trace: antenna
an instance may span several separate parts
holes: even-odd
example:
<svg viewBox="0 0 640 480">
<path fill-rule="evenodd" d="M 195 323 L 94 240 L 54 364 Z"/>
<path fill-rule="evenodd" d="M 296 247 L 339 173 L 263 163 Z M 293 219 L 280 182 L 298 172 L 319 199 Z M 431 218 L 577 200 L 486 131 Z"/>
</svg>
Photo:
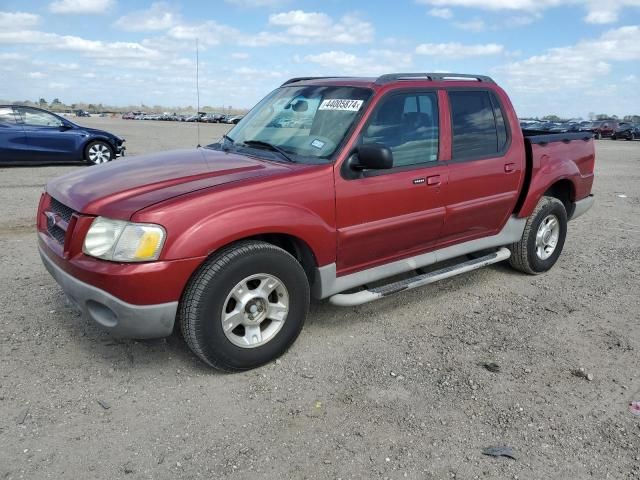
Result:
<svg viewBox="0 0 640 480">
<path fill-rule="evenodd" d="M 199 53 L 198 38 L 196 38 L 196 82 L 197 104 L 196 120 L 197 128 L 197 148 L 201 148 L 200 141 L 200 131 L 199 127 L 200 121 L 200 104 L 199 81 Z"/>
</svg>

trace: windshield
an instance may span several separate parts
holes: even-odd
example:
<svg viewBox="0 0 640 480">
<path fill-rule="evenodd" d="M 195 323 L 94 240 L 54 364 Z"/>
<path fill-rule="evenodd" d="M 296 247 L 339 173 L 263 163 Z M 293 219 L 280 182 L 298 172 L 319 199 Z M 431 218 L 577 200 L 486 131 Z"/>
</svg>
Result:
<svg viewBox="0 0 640 480">
<path fill-rule="evenodd" d="M 330 159 L 340 145 L 371 94 L 371 90 L 365 88 L 329 86 L 290 86 L 275 90 L 254 107 L 218 144 L 209 145 L 214 148 L 227 148 L 232 146 L 236 148 L 257 148 L 272 156 L 279 151 L 287 160 L 312 163 Z"/>
</svg>

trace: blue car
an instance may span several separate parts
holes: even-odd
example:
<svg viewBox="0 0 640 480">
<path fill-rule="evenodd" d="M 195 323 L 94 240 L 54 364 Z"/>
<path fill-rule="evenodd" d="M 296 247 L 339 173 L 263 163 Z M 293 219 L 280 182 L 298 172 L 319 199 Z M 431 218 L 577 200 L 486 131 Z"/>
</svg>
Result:
<svg viewBox="0 0 640 480">
<path fill-rule="evenodd" d="M 96 129 L 80 126 L 64 118 L 42 109 L 32 107 L 11 105 L 0 105 L 0 164 L 33 164 L 83 162 L 94 164 L 105 163 L 125 154 L 124 139 L 108 132 Z"/>
</svg>

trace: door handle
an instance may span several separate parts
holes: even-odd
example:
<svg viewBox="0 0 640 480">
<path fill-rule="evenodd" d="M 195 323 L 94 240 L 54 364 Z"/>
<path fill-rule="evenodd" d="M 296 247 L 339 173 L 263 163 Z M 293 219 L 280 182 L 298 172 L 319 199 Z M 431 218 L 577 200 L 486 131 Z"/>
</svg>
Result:
<svg viewBox="0 0 640 480">
<path fill-rule="evenodd" d="M 434 186 L 440 185 L 441 181 L 440 179 L 440 175 L 435 175 L 427 177 L 427 185 Z"/>
<path fill-rule="evenodd" d="M 504 171 L 507 173 L 511 173 L 515 171 L 516 167 L 515 163 L 508 163 L 504 165 Z"/>
</svg>

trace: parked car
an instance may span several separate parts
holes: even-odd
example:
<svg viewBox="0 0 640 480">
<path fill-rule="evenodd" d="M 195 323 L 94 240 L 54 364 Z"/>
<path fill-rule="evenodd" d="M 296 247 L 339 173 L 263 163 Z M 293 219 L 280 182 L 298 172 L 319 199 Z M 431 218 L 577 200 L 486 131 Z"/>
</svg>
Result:
<svg viewBox="0 0 640 480">
<path fill-rule="evenodd" d="M 201 121 L 207 123 L 218 123 L 218 121 L 219 117 L 215 114 L 211 113 L 207 114 L 206 114 L 201 117 Z"/>
<path fill-rule="evenodd" d="M 77 110 L 76 113 L 76 117 L 91 117 L 91 115 L 88 111 L 82 110 Z"/>
<path fill-rule="evenodd" d="M 185 121 L 190 122 L 203 122 L 203 119 L 207 116 L 206 112 L 197 112 L 199 113 L 187 117 Z"/>
<path fill-rule="evenodd" d="M 602 120 L 598 121 L 595 121 L 582 127 L 581 131 L 590 131 L 596 139 L 611 137 L 618 125 L 617 121 L 613 120 Z"/>
<path fill-rule="evenodd" d="M 204 148 L 152 154 L 94 169 L 78 170 L 49 182 L 38 206 L 37 225 L 40 252 L 45 266 L 83 313 L 111 332 L 135 338 L 170 336 L 177 321 L 188 345 L 207 365 L 231 371 L 246 370 L 273 360 L 292 344 L 303 327 L 311 296 L 342 306 L 358 305 L 507 259 L 516 270 L 537 275 L 553 268 L 564 246 L 568 223 L 591 208 L 595 158 L 593 139 L 586 133 L 523 134 L 507 94 L 488 77 L 471 75 L 431 73 L 419 78 L 416 74 L 389 74 L 376 78 L 298 78 L 287 81 L 267 97 L 219 141 Z M 286 135 L 265 126 L 285 111 L 313 118 L 311 126 Z M 446 261 L 451 262 L 427 273 L 419 269 Z M 388 279 L 406 272 L 410 277 Z"/>
<path fill-rule="evenodd" d="M 244 117 L 244 115 L 237 115 L 227 118 L 226 124 L 227 123 L 232 124 L 236 124 L 240 122 Z"/>
<path fill-rule="evenodd" d="M 14 163 L 37 164 L 56 162 L 84 162 L 95 164 L 108 162 L 125 153 L 124 139 L 105 131 L 78 125 L 63 117 L 39 108 L 22 106 L 0 105 L 0 164 Z"/>
<path fill-rule="evenodd" d="M 122 119 L 127 120 L 131 120 L 135 119 L 135 115 L 134 112 L 129 112 L 122 115 Z"/>
<path fill-rule="evenodd" d="M 634 124 L 627 122 L 623 122 L 618 125 L 618 127 L 611 136 L 611 139 L 614 140 L 621 138 L 627 140 L 633 140 L 640 137 L 640 124 Z"/>
</svg>

